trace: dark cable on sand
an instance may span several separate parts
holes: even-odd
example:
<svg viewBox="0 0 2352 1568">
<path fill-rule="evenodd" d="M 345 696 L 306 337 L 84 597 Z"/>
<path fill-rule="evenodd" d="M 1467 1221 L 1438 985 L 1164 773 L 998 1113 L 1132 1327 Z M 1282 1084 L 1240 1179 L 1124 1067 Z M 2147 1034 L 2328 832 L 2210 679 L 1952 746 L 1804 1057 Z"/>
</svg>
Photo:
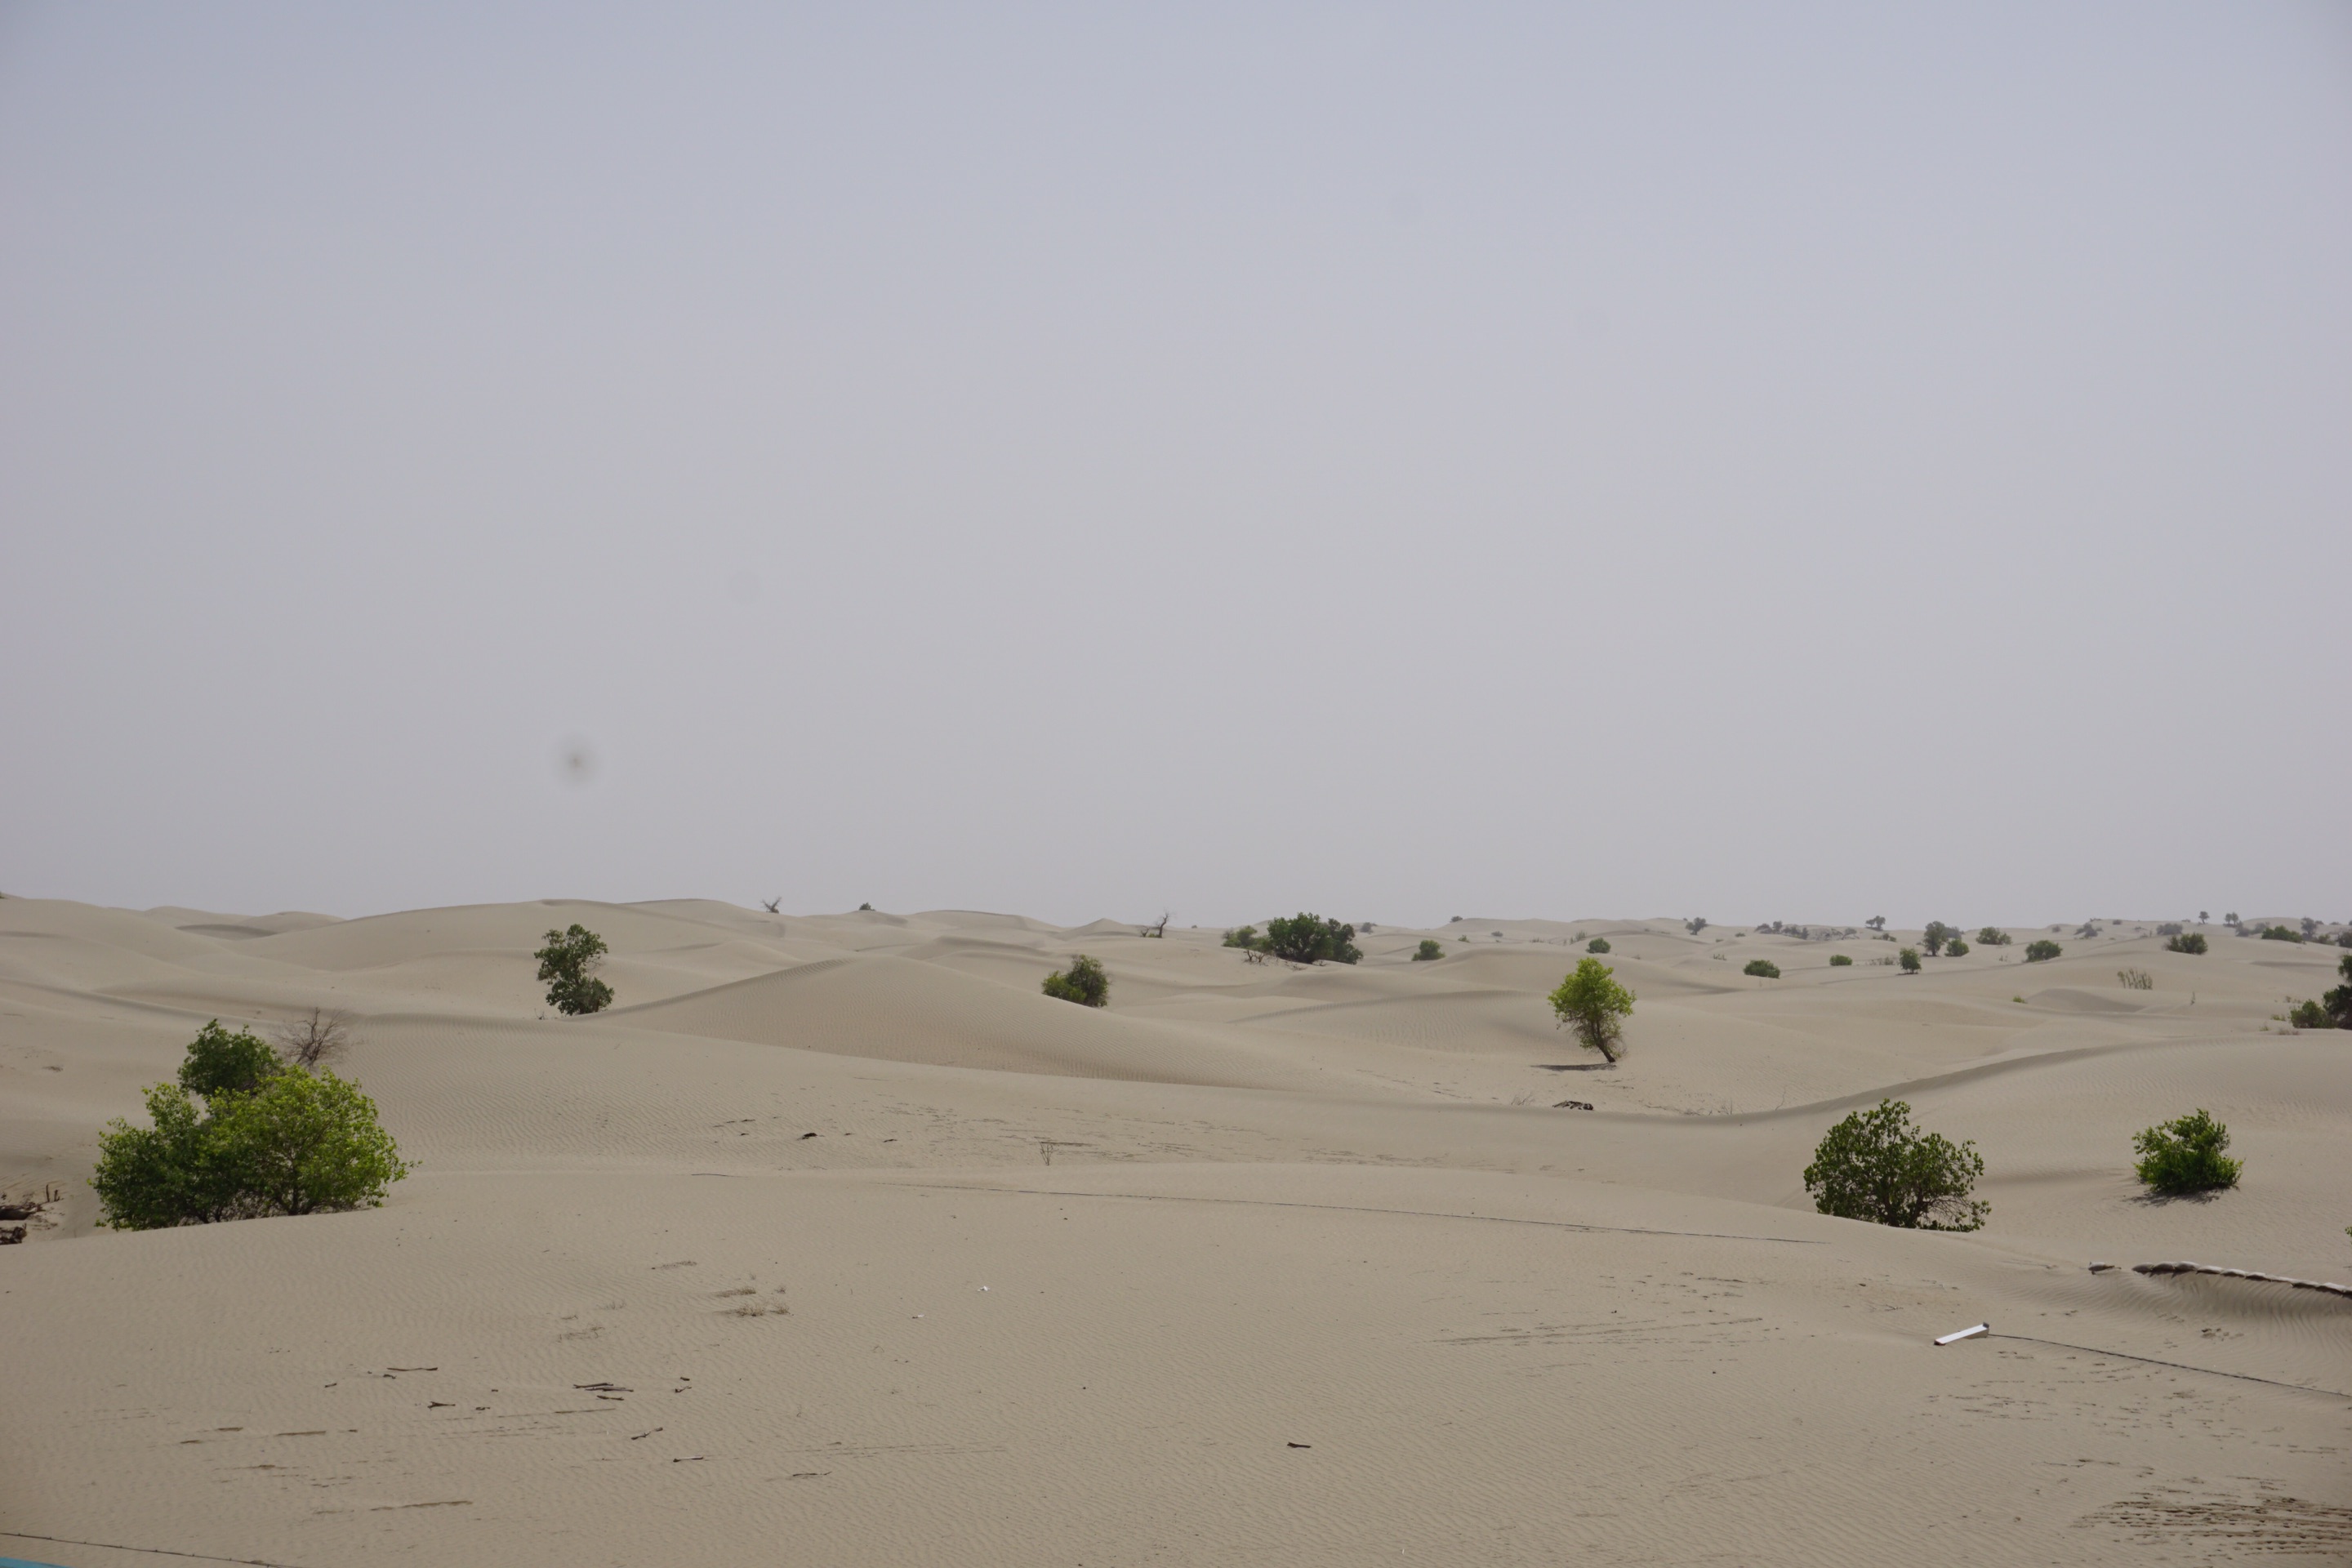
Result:
<svg viewBox="0 0 2352 1568">
<path fill-rule="evenodd" d="M 1266 1206 L 1511 1224 L 1584 1232 L 1664 1236 L 1716 1239 L 1732 1239 L 1798 1245 L 1825 1245 L 1819 1239 L 1780 1237 L 1728 1233 L 1705 1233 L 1643 1227 L 1633 1227 L 1515 1217 L 1286 1201 L 1174 1194 L 1107 1193 L 998 1187 L 955 1184 L 911 1183 L 891 1184 L 995 1194 Z"/>
<path fill-rule="evenodd" d="M 2229 1372 L 2106 1350 L 2083 1346 L 2027 1336 L 1994 1331 L 1979 1337 L 1990 1339 L 2013 1340 L 2067 1349 L 2104 1357 L 2120 1359 L 2285 1388 L 2297 1392 L 2352 1400 L 2352 1394 L 2314 1386 L 2300 1384 L 2248 1374 Z"/>
<path fill-rule="evenodd" d="M 44 1542 L 52 1543 L 83 1545 L 121 1552 L 163 1555 L 196 1560 L 239 1564 L 247 1568 L 297 1568 L 293 1565 L 257 1559 L 240 1559 L 158 1548 L 130 1546 L 83 1540 L 0 1530 L 0 1537 Z"/>
</svg>

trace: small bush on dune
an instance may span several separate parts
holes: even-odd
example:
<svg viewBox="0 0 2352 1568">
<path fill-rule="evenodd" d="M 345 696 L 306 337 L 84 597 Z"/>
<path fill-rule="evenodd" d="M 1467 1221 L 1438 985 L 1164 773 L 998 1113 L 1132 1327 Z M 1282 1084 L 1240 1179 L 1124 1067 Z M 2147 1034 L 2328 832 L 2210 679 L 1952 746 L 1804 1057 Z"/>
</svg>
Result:
<svg viewBox="0 0 2352 1568">
<path fill-rule="evenodd" d="M 1591 957 L 1586 957 L 1549 997 L 1559 1024 L 1570 1027 L 1582 1047 L 1600 1052 L 1612 1066 L 1622 1056 L 1622 1019 L 1632 1013 L 1636 995 L 1613 979 L 1613 970 Z"/>
<path fill-rule="evenodd" d="M 1939 921 L 1929 921 L 1924 931 L 1921 944 L 1928 956 L 1939 956 L 1946 943 L 1957 933 L 1952 929 Z"/>
<path fill-rule="evenodd" d="M 547 1004 L 568 1016 L 592 1015 L 609 1005 L 614 996 L 610 985 L 593 976 L 608 950 L 604 939 L 575 922 L 565 931 L 547 931 L 546 945 L 532 955 L 540 961 L 537 979 L 549 984 Z"/>
<path fill-rule="evenodd" d="M 2287 1020 L 2291 1027 L 2299 1030 L 2332 1029 L 2337 1026 L 2336 1022 L 2318 1000 L 2304 1000 L 2288 1014 Z"/>
<path fill-rule="evenodd" d="M 1108 986 L 1108 976 L 1100 963 L 1085 954 L 1075 956 L 1066 971 L 1054 973 L 1045 977 L 1042 988 L 1045 995 L 1092 1007 L 1107 1006 Z"/>
<path fill-rule="evenodd" d="M 1906 974 L 1916 974 L 1921 972 L 1922 963 L 1921 956 L 1916 949 L 1906 947 L 1900 950 L 1898 959 L 1902 971 Z"/>
<path fill-rule="evenodd" d="M 2044 962 L 2056 959 L 2063 951 L 2059 943 L 2046 939 L 2042 939 L 2030 943 L 2025 950 L 2025 957 L 2028 963 Z"/>
<path fill-rule="evenodd" d="M 1836 967 L 1852 966 L 1854 961 L 1850 956 L 1841 953 L 1832 954 L 1828 961 L 1830 966 Z"/>
<path fill-rule="evenodd" d="M 1946 956 L 1957 958 L 1964 956 L 1970 951 L 1969 942 L 1956 935 L 1948 940 Z"/>
<path fill-rule="evenodd" d="M 1606 938 L 1596 937 L 1588 943 L 1586 950 L 1589 953 L 1599 954 L 1608 954 L 1613 950 Z"/>
<path fill-rule="evenodd" d="M 1261 948 L 1275 957 L 1295 963 L 1307 963 L 1328 961 L 1354 965 L 1362 956 L 1354 944 L 1355 927 L 1303 911 L 1292 918 L 1269 921 Z"/>
<path fill-rule="evenodd" d="M 1223 931 L 1222 944 L 1225 948 L 1247 950 L 1256 950 L 1262 940 L 1254 925 L 1245 925 Z"/>
<path fill-rule="evenodd" d="M 2322 1005 L 2337 1027 L 2352 1028 L 2352 954 L 2339 960 L 2338 973 L 2346 983 L 2327 992 L 2322 999 Z"/>
<path fill-rule="evenodd" d="M 1439 961 L 1444 956 L 1441 943 L 1433 939 L 1422 939 L 1412 957 L 1413 962 Z"/>
<path fill-rule="evenodd" d="M 1747 975 L 1770 979 L 1781 978 L 1781 973 L 1776 963 L 1765 957 L 1750 960 L 1744 967 L 1742 973 Z"/>
<path fill-rule="evenodd" d="M 2117 972 L 2118 982 L 2124 988 L 2145 991 L 2153 989 L 2153 979 L 2147 973 L 2134 967 L 2126 967 Z"/>
<path fill-rule="evenodd" d="M 100 1156 L 90 1184 L 101 1198 L 101 1222 L 118 1229 L 150 1229 L 253 1217 L 374 1206 L 409 1169 L 379 1121 L 375 1104 L 352 1082 L 253 1052 L 254 1037 L 224 1033 L 215 1022 L 192 1044 L 178 1083 L 152 1085 L 144 1094 L 152 1127 L 135 1129 L 118 1117 L 100 1137 Z"/>
<path fill-rule="evenodd" d="M 1821 1214 L 1905 1228 L 1973 1232 L 1982 1226 L 1990 1205 L 1969 1196 L 1985 1166 L 1972 1142 L 1955 1145 L 1939 1134 L 1919 1132 L 1909 1121 L 1911 1108 L 1906 1102 L 1885 1100 L 1874 1110 L 1853 1112 L 1827 1131 L 1802 1177 Z"/>
<path fill-rule="evenodd" d="M 177 1076 L 179 1086 L 187 1092 L 209 1099 L 224 1093 L 250 1093 L 280 1069 L 281 1063 L 275 1049 L 248 1031 L 226 1032 L 215 1018 L 204 1026 L 189 1047 Z"/>
<path fill-rule="evenodd" d="M 2261 941 L 2279 941 L 2300 943 L 2305 941 L 2304 935 L 2284 925 L 2273 925 L 2263 930 L 2259 934 Z"/>
<path fill-rule="evenodd" d="M 2215 1190 L 2237 1185 L 2242 1163 L 2223 1154 L 2231 1141 L 2227 1128 L 2201 1108 L 2190 1114 L 2144 1131 L 2134 1137 L 2134 1151 L 2141 1156 L 2134 1167 L 2137 1179 L 2160 1194 L 2182 1194 Z"/>
<path fill-rule="evenodd" d="M 2210 952 L 2207 939 L 2202 933 L 2188 932 L 2174 935 L 2166 942 L 2166 950 L 2177 953 L 2202 955 Z"/>
<path fill-rule="evenodd" d="M 1987 925 L 1979 931 L 1977 940 L 1979 944 L 1987 946 L 2009 945 L 2012 939 L 2007 931 Z"/>
</svg>

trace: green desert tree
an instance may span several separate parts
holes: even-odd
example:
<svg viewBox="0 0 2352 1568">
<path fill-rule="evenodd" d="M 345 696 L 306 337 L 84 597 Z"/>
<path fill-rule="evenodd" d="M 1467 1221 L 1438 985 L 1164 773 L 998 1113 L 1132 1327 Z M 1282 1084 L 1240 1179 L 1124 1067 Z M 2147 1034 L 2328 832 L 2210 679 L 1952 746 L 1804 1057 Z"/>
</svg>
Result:
<svg viewBox="0 0 2352 1568">
<path fill-rule="evenodd" d="M 1980 929 L 1977 940 L 1979 944 L 1987 946 L 1999 946 L 2011 944 L 2011 935 L 2003 930 L 1988 925 Z"/>
<path fill-rule="evenodd" d="M 609 948 L 603 938 L 576 922 L 562 932 L 551 929 L 546 934 L 546 945 L 532 955 L 540 961 L 537 980 L 548 984 L 547 1003 L 561 1012 L 573 1016 L 597 1013 L 611 1004 L 614 994 L 610 986 L 594 975 Z"/>
<path fill-rule="evenodd" d="M 192 1045 L 178 1083 L 156 1084 L 144 1092 L 151 1127 L 138 1128 L 116 1118 L 100 1136 L 100 1156 L 90 1183 L 100 1197 L 102 1222 L 116 1228 L 142 1229 L 373 1205 L 407 1171 L 373 1102 L 354 1083 L 271 1058 L 268 1069 L 249 1079 L 235 1068 L 257 1064 L 249 1049 L 214 1025 Z"/>
<path fill-rule="evenodd" d="M 1092 1007 L 1107 1006 L 1108 989 L 1108 976 L 1100 962 L 1084 954 L 1075 956 L 1066 970 L 1049 974 L 1042 984 L 1045 995 Z"/>
<path fill-rule="evenodd" d="M 1412 959 L 1416 962 L 1435 961 L 1444 957 L 1441 944 L 1435 939 L 1421 939 Z"/>
<path fill-rule="evenodd" d="M 2199 931 L 2174 934 L 2166 943 L 2167 952 L 2201 956 L 2209 952 L 2208 939 Z"/>
<path fill-rule="evenodd" d="M 1362 956 L 1354 944 L 1354 927 L 1303 911 L 1291 918 L 1269 921 L 1261 949 L 1276 958 L 1302 964 L 1328 961 L 1354 965 Z"/>
<path fill-rule="evenodd" d="M 1612 945 L 1605 937 L 1594 937 L 1587 945 L 1587 952 L 1594 954 L 1608 954 L 1612 951 Z"/>
<path fill-rule="evenodd" d="M 1970 951 L 1969 942 L 1956 933 L 1947 940 L 1946 955 L 1956 958 L 1965 956 Z"/>
<path fill-rule="evenodd" d="M 2320 1004 L 2337 1027 L 2352 1029 L 2352 952 L 2339 960 L 2338 973 L 2345 983 L 2325 994 Z"/>
<path fill-rule="evenodd" d="M 1939 1134 L 1921 1132 L 1911 1123 L 1908 1103 L 1885 1100 L 1875 1110 L 1853 1112 L 1826 1132 L 1802 1178 L 1822 1214 L 1905 1228 L 1970 1232 L 1981 1227 L 1990 1205 L 1969 1196 L 1985 1166 L 1972 1142 L 1954 1144 Z"/>
<path fill-rule="evenodd" d="M 1928 956 L 1939 956 L 1946 943 L 1957 933 L 1949 926 L 1939 921 L 1931 921 L 1923 931 L 1922 945 Z"/>
<path fill-rule="evenodd" d="M 1548 998 L 1560 1025 L 1570 1027 L 1582 1047 L 1599 1052 L 1611 1066 L 1622 1057 L 1622 1020 L 1633 1012 L 1636 995 L 1613 979 L 1613 970 L 1592 957 L 1586 957 Z"/>
<path fill-rule="evenodd" d="M 2047 939 L 2040 939 L 2027 945 L 2024 955 L 2028 963 L 2046 962 L 2058 958 L 2063 951 L 2060 944 Z"/>
<path fill-rule="evenodd" d="M 1922 961 L 1918 950 L 1906 946 L 1899 951 L 1898 959 L 1903 973 L 1909 974 L 1918 973 L 1922 967 Z"/>
<path fill-rule="evenodd" d="M 177 1076 L 180 1087 L 191 1093 L 209 1098 L 224 1093 L 250 1093 L 282 1068 L 277 1050 L 248 1031 L 227 1032 L 216 1019 L 207 1023 L 189 1047 Z"/>
<path fill-rule="evenodd" d="M 1781 977 L 1781 972 L 1773 961 L 1764 958 L 1749 960 L 1741 972 L 1747 975 L 1776 980 Z"/>
<path fill-rule="evenodd" d="M 1853 961 L 1851 956 L 1842 953 L 1835 953 L 1831 955 L 1828 961 L 1830 966 L 1836 967 L 1853 966 Z"/>
<path fill-rule="evenodd" d="M 2200 1107 L 2190 1114 L 2145 1130 L 2133 1137 L 2134 1150 L 2140 1157 L 2134 1167 L 2137 1179 L 2159 1194 L 2180 1194 L 2236 1186 L 2242 1171 L 2242 1163 L 2225 1156 L 2231 1140 L 2226 1127 Z"/>
</svg>

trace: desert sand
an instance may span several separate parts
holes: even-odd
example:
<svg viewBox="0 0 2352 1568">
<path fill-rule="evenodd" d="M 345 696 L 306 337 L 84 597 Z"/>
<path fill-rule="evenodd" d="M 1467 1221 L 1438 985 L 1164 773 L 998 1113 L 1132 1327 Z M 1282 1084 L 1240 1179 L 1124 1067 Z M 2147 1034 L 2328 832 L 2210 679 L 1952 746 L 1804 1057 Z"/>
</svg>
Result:
<svg viewBox="0 0 2352 1568">
<path fill-rule="evenodd" d="M 2212 934 L 2209 956 L 2166 953 L 2151 921 L 2107 921 L 2048 963 L 1988 946 L 1905 978 L 1873 935 L 1830 942 L 1657 921 L 1486 921 L 1368 933 L 1360 967 L 1248 963 L 1208 930 L 1067 929 L 989 913 L 772 915 L 714 902 L 515 904 L 340 920 L 0 900 L 0 1182 L 14 1197 L 56 1195 L 23 1244 L 0 1248 L 0 1554 L 86 1568 L 205 1559 L 289 1564 L 1354 1564 L 2342 1562 L 2352 1556 L 2352 1299 L 2242 1279 L 2133 1273 L 2131 1263 L 2179 1260 L 2352 1282 L 2352 1037 L 2288 1031 L 2273 1016 L 2329 985 L 2339 950 Z M 87 1180 L 100 1125 L 138 1107 L 207 1018 L 267 1026 L 317 1005 L 347 1011 L 358 1039 L 339 1068 L 365 1086 L 416 1169 L 382 1209 L 135 1234 L 100 1230 Z M 1889 1094 L 1986 1157 L 1990 1225 L 1970 1236 L 1898 1231 L 1815 1215 L 1800 1174 L 1830 1123 Z M 2245 1181 L 2210 1201 L 2149 1202 L 2129 1175 L 2134 1131 L 2202 1105 L 2231 1127 Z M 1638 1000 L 1622 1065 L 1602 1069 L 1555 1028 L 1543 997 L 1599 935 Z M 580 921 L 609 939 L 615 1009 L 584 1020 L 547 1016 L 529 954 L 545 930 Z M 1108 964 L 1112 1005 L 1099 1013 L 1041 996 L 1040 978 L 1080 951 Z M 1938 1348 L 1935 1337 L 1983 1321 L 1993 1334 Z"/>
</svg>

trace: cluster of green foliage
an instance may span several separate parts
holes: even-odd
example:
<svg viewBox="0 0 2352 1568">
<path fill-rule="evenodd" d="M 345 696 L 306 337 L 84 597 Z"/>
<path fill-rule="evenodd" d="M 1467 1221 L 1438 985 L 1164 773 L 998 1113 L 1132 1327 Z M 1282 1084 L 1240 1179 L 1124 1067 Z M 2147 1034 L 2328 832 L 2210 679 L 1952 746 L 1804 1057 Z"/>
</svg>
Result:
<svg viewBox="0 0 2352 1568">
<path fill-rule="evenodd" d="M 2272 925 L 2259 932 L 2261 941 L 2281 941 L 2300 943 L 2305 940 L 2300 932 L 2284 925 Z"/>
<path fill-rule="evenodd" d="M 1444 956 L 1442 946 L 1435 939 L 1421 939 L 1412 958 L 1414 962 L 1438 961 Z"/>
<path fill-rule="evenodd" d="M 2030 963 L 2057 959 L 2063 951 L 2059 943 L 2046 939 L 2040 939 L 2029 944 L 2025 950 L 2025 958 Z"/>
<path fill-rule="evenodd" d="M 1225 931 L 1223 945 L 1251 951 L 1297 963 L 1332 962 L 1352 964 L 1360 962 L 1362 952 L 1354 945 L 1355 927 L 1304 911 L 1293 917 L 1272 919 L 1262 935 L 1251 925 Z"/>
<path fill-rule="evenodd" d="M 1776 963 L 1767 958 L 1758 958 L 1749 961 L 1744 967 L 1742 973 L 1747 975 L 1770 979 L 1780 979 L 1782 973 Z"/>
<path fill-rule="evenodd" d="M 1939 921 L 1930 921 L 1923 932 L 1922 945 L 1929 957 L 1940 955 L 1946 944 L 1957 936 L 1957 931 Z"/>
<path fill-rule="evenodd" d="M 1905 947 L 1899 951 L 1898 958 L 1902 971 L 1907 974 L 1916 974 L 1921 971 L 1922 963 L 1921 956 L 1916 949 Z"/>
<path fill-rule="evenodd" d="M 547 1003 L 563 1014 L 575 1016 L 597 1013 L 610 1005 L 614 995 L 610 986 L 593 975 L 608 950 L 604 940 L 576 922 L 562 932 L 551 929 L 546 934 L 547 945 L 532 955 L 540 961 L 537 979 L 549 984 Z"/>
<path fill-rule="evenodd" d="M 1836 953 L 1831 955 L 1828 961 L 1830 966 L 1836 967 L 1852 966 L 1854 961 L 1848 955 L 1842 953 Z"/>
<path fill-rule="evenodd" d="M 1947 941 L 1946 956 L 1956 957 L 1965 956 L 1970 950 L 1969 942 L 1955 934 Z"/>
<path fill-rule="evenodd" d="M 1107 973 L 1099 962 L 1085 954 L 1076 956 L 1066 970 L 1051 973 L 1043 982 L 1043 994 L 1048 996 L 1093 1007 L 1107 1006 L 1108 988 Z"/>
<path fill-rule="evenodd" d="M 1686 931 L 1694 936 L 1702 932 L 1709 923 L 1705 917 L 1692 917 L 1685 921 Z"/>
<path fill-rule="evenodd" d="M 2238 1184 L 2242 1164 L 2224 1154 L 2231 1140 L 2226 1127 L 2200 1108 L 2192 1113 L 2143 1131 L 2134 1136 L 2134 1150 L 2141 1156 L 2134 1170 L 2138 1181 L 2161 1194 L 2183 1194 L 2228 1188 Z"/>
<path fill-rule="evenodd" d="M 2201 933 L 2188 932 L 2172 935 L 2166 944 L 2166 950 L 2177 953 L 2202 955 L 2209 952 L 2208 939 Z"/>
<path fill-rule="evenodd" d="M 117 1117 L 100 1136 L 100 1155 L 91 1182 L 100 1199 L 102 1222 L 118 1229 L 149 1229 L 253 1217 L 374 1206 L 411 1167 L 399 1159 L 395 1142 L 380 1126 L 375 1104 L 353 1082 L 281 1061 L 268 1045 L 247 1031 L 226 1032 L 216 1020 L 207 1024 L 190 1047 L 175 1083 L 152 1085 L 144 1094 L 152 1127 L 137 1129 Z"/>
<path fill-rule="evenodd" d="M 2338 972 L 2345 983 L 2328 991 L 2319 1000 L 2305 1000 L 2295 1006 L 2286 1020 L 2297 1030 L 2311 1029 L 2352 1028 L 2352 953 L 2339 960 Z"/>
<path fill-rule="evenodd" d="M 1955 1145 L 1939 1134 L 1919 1132 L 1909 1121 L 1911 1109 L 1906 1102 L 1885 1100 L 1874 1110 L 1853 1112 L 1827 1131 L 1802 1176 L 1822 1214 L 1905 1228 L 1973 1232 L 1982 1226 L 1990 1205 L 1969 1196 L 1985 1166 L 1972 1142 Z"/>
<path fill-rule="evenodd" d="M 2330 1029 L 2338 1026 L 2320 1001 L 2306 999 L 2297 1004 L 2286 1016 L 2290 1026 L 2297 1030 Z"/>
<path fill-rule="evenodd" d="M 1989 925 L 1980 929 L 1977 940 L 1979 944 L 1989 946 L 2009 945 L 2012 940 L 2009 932 Z"/>
<path fill-rule="evenodd" d="M 1587 953 L 1599 954 L 1608 954 L 1612 951 L 1612 946 L 1605 937 L 1594 937 L 1587 945 Z"/>
<path fill-rule="evenodd" d="M 1613 979 L 1613 970 L 1595 958 L 1586 957 L 1548 998 L 1560 1025 L 1570 1027 L 1583 1048 L 1597 1051 L 1612 1066 L 1622 1056 L 1622 1019 L 1632 1013 L 1636 995 Z"/>
</svg>

